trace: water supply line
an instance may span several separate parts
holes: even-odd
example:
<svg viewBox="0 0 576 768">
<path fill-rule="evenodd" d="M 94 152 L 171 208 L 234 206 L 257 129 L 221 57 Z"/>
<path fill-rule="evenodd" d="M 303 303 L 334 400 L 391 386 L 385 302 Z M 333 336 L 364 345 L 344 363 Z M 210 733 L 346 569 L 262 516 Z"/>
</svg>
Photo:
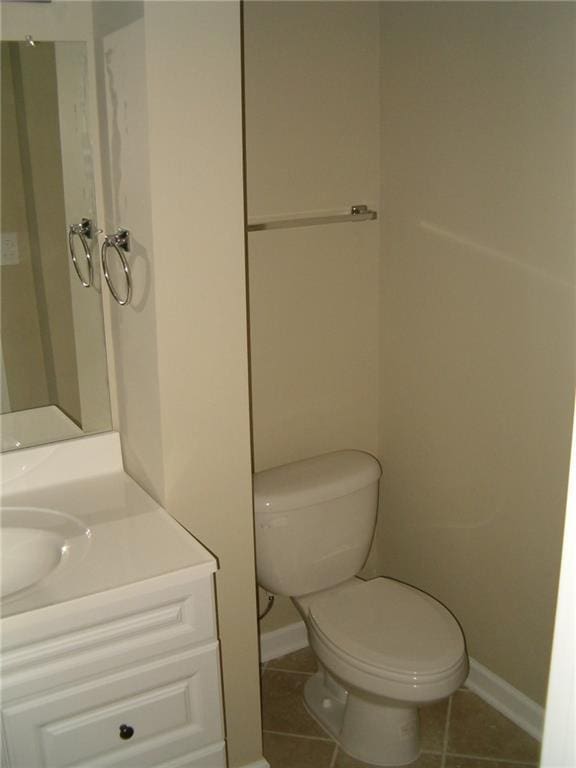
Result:
<svg viewBox="0 0 576 768">
<path fill-rule="evenodd" d="M 273 606 L 275 598 L 275 595 L 267 593 L 267 604 L 265 608 L 262 613 L 259 613 L 258 618 L 259 622 L 261 620 L 269 613 Z"/>
</svg>

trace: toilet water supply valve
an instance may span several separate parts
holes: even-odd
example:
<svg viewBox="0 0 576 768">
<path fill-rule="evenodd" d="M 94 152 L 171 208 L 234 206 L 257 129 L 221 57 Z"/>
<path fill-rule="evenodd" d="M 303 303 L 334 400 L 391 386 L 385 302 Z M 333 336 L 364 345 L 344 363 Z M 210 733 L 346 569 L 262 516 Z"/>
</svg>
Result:
<svg viewBox="0 0 576 768">
<path fill-rule="evenodd" d="M 273 606 L 275 598 L 274 594 L 267 593 L 267 604 L 263 612 L 258 615 L 258 620 L 261 620 L 269 613 Z"/>
</svg>

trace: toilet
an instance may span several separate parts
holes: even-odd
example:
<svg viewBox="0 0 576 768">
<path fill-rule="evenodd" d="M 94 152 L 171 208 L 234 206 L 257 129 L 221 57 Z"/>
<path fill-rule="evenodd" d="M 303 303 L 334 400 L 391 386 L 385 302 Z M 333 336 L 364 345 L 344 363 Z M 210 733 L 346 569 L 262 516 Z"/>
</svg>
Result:
<svg viewBox="0 0 576 768">
<path fill-rule="evenodd" d="M 390 578 L 359 579 L 357 575 L 366 561 L 375 529 L 381 468 L 377 460 L 366 452 L 345 449 L 255 473 L 254 480 L 256 551 L 258 584 L 273 594 L 290 596 L 306 623 L 310 645 L 317 657 L 319 671 L 308 680 L 303 694 L 307 710 L 350 756 L 375 765 L 402 765 L 414 761 L 420 752 L 418 707 L 450 696 L 464 681 L 468 672 L 468 659 L 462 630 L 454 617 L 442 604 L 424 592 Z"/>
</svg>

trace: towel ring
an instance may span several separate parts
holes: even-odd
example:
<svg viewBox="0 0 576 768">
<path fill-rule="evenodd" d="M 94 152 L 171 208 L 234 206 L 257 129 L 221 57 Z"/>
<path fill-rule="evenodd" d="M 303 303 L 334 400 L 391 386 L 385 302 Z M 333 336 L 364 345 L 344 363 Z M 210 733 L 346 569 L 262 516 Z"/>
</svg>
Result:
<svg viewBox="0 0 576 768">
<path fill-rule="evenodd" d="M 118 304 L 123 306 L 131 302 L 132 290 L 132 282 L 130 268 L 124 254 L 130 250 L 130 233 L 127 229 L 119 228 L 115 234 L 106 235 L 104 239 L 101 252 L 102 265 L 105 279 L 112 295 Z M 120 260 L 125 277 L 126 285 L 125 294 L 123 298 L 117 291 L 114 286 L 109 273 L 107 258 L 109 248 L 113 248 Z"/>
<path fill-rule="evenodd" d="M 70 255 L 76 272 L 80 280 L 83 287 L 88 288 L 93 284 L 93 267 L 90 246 L 88 242 L 93 236 L 93 225 L 90 219 L 83 218 L 80 224 L 73 224 L 69 226 L 68 233 L 68 242 Z M 84 253 L 88 274 L 86 279 L 83 275 L 77 260 L 74 244 L 74 237 L 79 237 Z"/>
</svg>

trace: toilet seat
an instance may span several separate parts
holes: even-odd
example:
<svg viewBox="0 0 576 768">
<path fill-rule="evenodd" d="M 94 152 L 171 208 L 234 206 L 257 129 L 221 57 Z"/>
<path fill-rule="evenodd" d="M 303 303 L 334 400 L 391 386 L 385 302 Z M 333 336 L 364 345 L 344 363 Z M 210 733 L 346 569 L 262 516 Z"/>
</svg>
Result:
<svg viewBox="0 0 576 768">
<path fill-rule="evenodd" d="M 338 657 L 340 663 L 362 674 L 362 678 L 373 677 L 377 689 L 386 681 L 411 688 L 447 683 L 451 679 L 465 677 L 467 666 L 464 639 L 460 627 L 450 612 L 432 597 L 412 587 L 390 579 L 377 578 L 369 581 L 354 580 L 344 585 L 320 594 L 312 600 L 308 610 L 309 622 L 313 643 L 322 657 L 322 648 L 333 657 Z"/>
</svg>

